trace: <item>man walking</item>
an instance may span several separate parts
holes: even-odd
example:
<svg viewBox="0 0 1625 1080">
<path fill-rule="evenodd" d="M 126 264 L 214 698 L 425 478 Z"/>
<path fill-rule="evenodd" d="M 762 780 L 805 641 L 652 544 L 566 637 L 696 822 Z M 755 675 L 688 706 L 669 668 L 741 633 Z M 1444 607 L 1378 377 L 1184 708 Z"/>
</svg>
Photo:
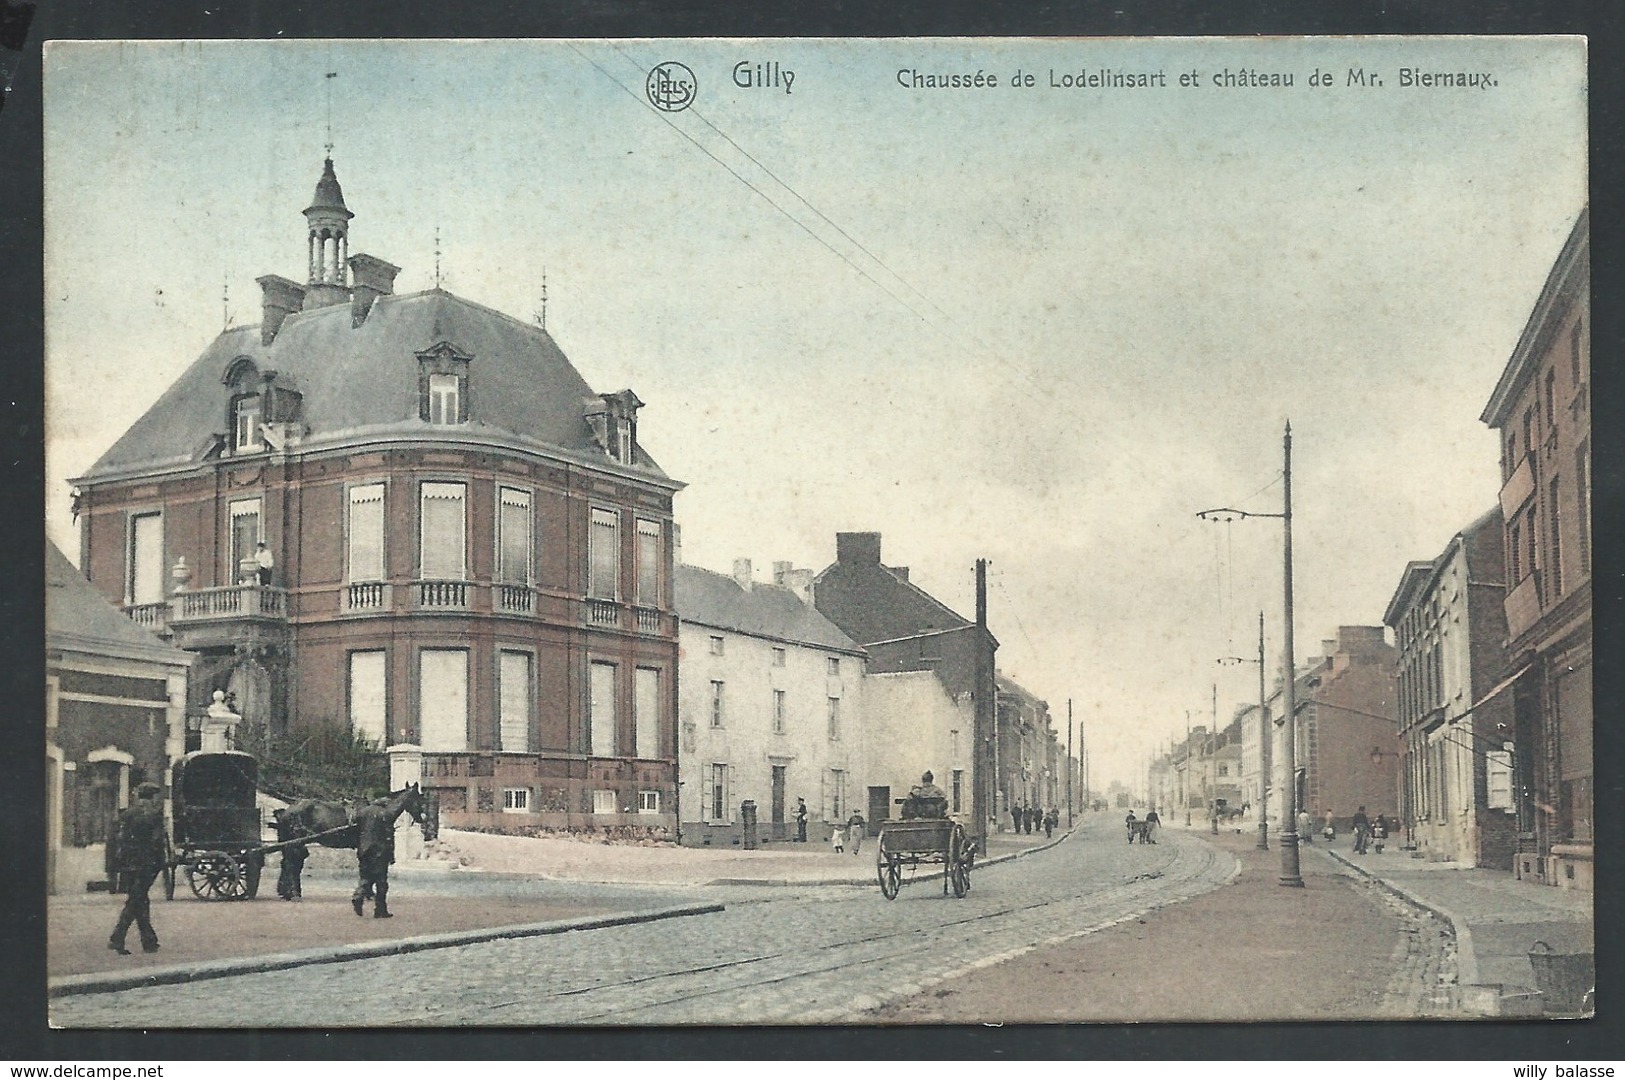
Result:
<svg viewBox="0 0 1625 1080">
<path fill-rule="evenodd" d="M 1354 852 L 1363 856 L 1366 852 L 1370 831 L 1370 824 L 1365 812 L 1365 808 L 1362 804 L 1358 809 L 1352 820 L 1352 826 L 1354 833 Z"/>
<path fill-rule="evenodd" d="M 128 929 L 132 923 L 136 924 L 144 952 L 153 953 L 160 948 L 150 917 L 149 889 L 166 865 L 168 856 L 160 787 L 152 783 L 141 783 L 136 790 L 137 802 L 120 814 L 116 826 L 120 868 L 129 874 L 128 892 L 116 925 L 109 939 L 108 947 L 121 955 L 131 955 L 125 945 Z"/>
<path fill-rule="evenodd" d="M 357 812 L 359 883 L 352 896 L 352 906 L 357 916 L 362 916 L 364 900 L 374 899 L 374 918 L 392 918 L 387 906 L 388 878 L 389 865 L 394 861 L 394 822 L 392 816 L 386 816 L 383 799 L 379 799 Z"/>
<path fill-rule="evenodd" d="M 807 823 L 808 813 L 804 798 L 798 797 L 794 817 L 797 831 L 796 842 L 805 843 L 807 838 Z"/>
<path fill-rule="evenodd" d="M 855 809 L 848 820 L 848 838 L 853 854 L 857 856 L 861 847 L 861 842 L 865 832 L 866 824 L 860 812 Z"/>
</svg>

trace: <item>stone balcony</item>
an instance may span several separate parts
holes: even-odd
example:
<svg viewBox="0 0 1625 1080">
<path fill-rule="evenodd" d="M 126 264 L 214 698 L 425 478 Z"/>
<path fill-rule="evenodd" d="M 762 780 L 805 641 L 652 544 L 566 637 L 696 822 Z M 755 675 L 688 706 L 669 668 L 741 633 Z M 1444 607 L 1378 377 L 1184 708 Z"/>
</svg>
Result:
<svg viewBox="0 0 1625 1080">
<path fill-rule="evenodd" d="M 282 637 L 286 633 L 288 614 L 288 592 L 282 588 L 252 584 L 179 591 L 163 602 L 126 606 L 125 612 L 134 622 L 170 639 L 178 648 L 200 649 Z"/>
</svg>

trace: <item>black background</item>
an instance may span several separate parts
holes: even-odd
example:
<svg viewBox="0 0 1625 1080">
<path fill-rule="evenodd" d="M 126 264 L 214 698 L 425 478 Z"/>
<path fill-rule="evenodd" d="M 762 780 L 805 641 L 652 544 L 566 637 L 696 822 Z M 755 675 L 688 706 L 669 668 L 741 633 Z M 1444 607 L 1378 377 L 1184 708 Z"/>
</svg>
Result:
<svg viewBox="0 0 1625 1080">
<path fill-rule="evenodd" d="M 1466 3 L 1231 0 L 1028 4 L 915 0 L 878 6 L 855 2 L 613 3 L 602 0 L 467 2 L 423 0 L 264 0 L 260 3 L 42 0 L 19 52 L 0 34 L 0 70 L 13 78 L 0 118 L 0 467 L 5 513 L 0 518 L 0 657 L 0 749 L 0 1060 L 330 1059 L 569 1058 L 933 1059 L 946 1058 L 1556 1060 L 1625 1059 L 1625 974 L 1618 946 L 1621 777 L 1620 641 L 1621 423 L 1620 153 L 1622 5 L 1536 0 Z M 43 782 L 43 370 L 40 43 L 51 38 L 894 36 L 1054 36 L 1579 33 L 1590 37 L 1593 324 L 1594 567 L 1598 863 L 1596 900 L 1599 1018 L 1593 1021 L 1015 1027 L 419 1031 L 61 1032 L 46 1027 Z M 242 1001 L 243 1021 L 252 1024 L 255 1002 Z"/>
</svg>

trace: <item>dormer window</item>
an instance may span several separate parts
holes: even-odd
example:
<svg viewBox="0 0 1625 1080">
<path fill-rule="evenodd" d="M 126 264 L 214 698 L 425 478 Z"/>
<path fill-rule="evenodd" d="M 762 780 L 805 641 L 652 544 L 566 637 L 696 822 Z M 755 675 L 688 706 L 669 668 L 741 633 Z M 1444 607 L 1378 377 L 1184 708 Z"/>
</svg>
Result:
<svg viewBox="0 0 1625 1080">
<path fill-rule="evenodd" d="M 262 398 L 257 394 L 235 396 L 232 407 L 233 419 L 233 450 L 240 452 L 256 451 L 263 448 L 260 432 L 260 426 L 262 418 Z"/>
<path fill-rule="evenodd" d="M 419 416 L 422 421 L 436 425 L 454 425 L 469 421 L 469 370 L 472 357 L 450 342 L 442 341 L 417 355 L 420 368 L 419 391 Z"/>
<path fill-rule="evenodd" d="M 588 398 L 584 401 L 585 414 L 595 439 L 611 460 L 623 465 L 631 466 L 636 464 L 637 429 L 637 410 L 644 404 L 628 389 L 614 393 Z"/>
<path fill-rule="evenodd" d="M 445 374 L 431 374 L 429 378 L 428 395 L 428 416 L 424 418 L 430 423 L 438 425 L 448 425 L 460 422 L 461 379 L 457 375 Z"/>
</svg>

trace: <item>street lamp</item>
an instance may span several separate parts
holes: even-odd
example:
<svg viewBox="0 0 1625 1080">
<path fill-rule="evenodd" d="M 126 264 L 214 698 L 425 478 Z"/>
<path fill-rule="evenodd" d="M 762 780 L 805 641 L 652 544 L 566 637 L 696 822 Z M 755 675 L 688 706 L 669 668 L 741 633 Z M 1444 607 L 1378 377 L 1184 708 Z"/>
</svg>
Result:
<svg viewBox="0 0 1625 1080">
<path fill-rule="evenodd" d="M 1296 750 L 1295 746 L 1296 696 L 1293 624 L 1292 515 L 1291 482 L 1291 429 L 1287 422 L 1283 440 L 1284 477 L 1283 490 L 1283 511 L 1279 514 L 1254 513 L 1228 508 L 1205 510 L 1196 515 L 1205 520 L 1227 522 L 1247 518 L 1279 518 L 1283 524 L 1284 633 L 1283 650 L 1284 684 L 1283 688 L 1284 722 L 1287 726 L 1283 740 L 1284 748 L 1283 828 L 1280 837 L 1282 858 L 1279 884 L 1285 887 L 1303 887 L 1296 829 Z"/>
<path fill-rule="evenodd" d="M 1259 682 L 1259 710 L 1260 744 L 1259 772 L 1260 776 L 1259 807 L 1259 834 L 1258 847 L 1261 851 L 1269 849 L 1267 816 L 1269 788 L 1272 780 L 1271 773 L 1272 741 L 1269 721 L 1267 717 L 1267 701 L 1265 685 L 1266 663 L 1264 629 L 1264 614 L 1261 610 L 1259 619 L 1258 655 L 1256 659 L 1237 657 L 1220 658 L 1217 662 L 1222 665 L 1253 663 L 1258 666 Z"/>
</svg>

